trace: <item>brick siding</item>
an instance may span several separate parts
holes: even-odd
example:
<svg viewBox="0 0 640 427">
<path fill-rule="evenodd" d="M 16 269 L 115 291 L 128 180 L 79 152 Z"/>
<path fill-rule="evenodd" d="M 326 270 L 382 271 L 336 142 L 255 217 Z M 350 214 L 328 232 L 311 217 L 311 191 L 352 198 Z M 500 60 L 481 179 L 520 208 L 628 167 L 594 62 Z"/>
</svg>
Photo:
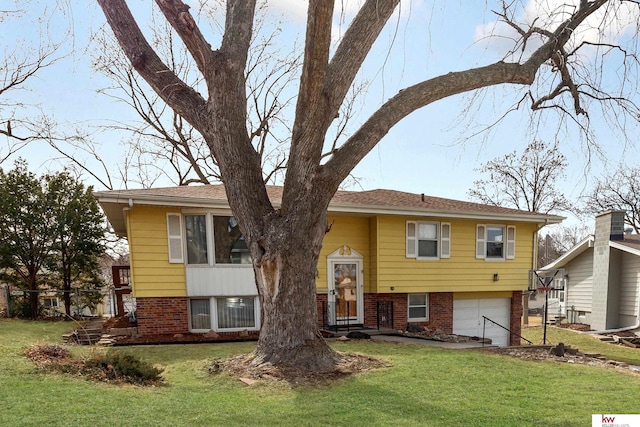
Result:
<svg viewBox="0 0 640 427">
<path fill-rule="evenodd" d="M 171 334 L 181 334 L 189 332 L 188 319 L 188 298 L 184 297 L 160 297 L 156 298 L 138 297 L 136 300 L 136 314 L 138 326 L 138 332 L 141 336 Z"/>
<path fill-rule="evenodd" d="M 523 291 L 513 291 L 511 302 L 511 307 L 510 328 L 512 333 L 510 340 L 510 345 L 515 346 L 521 344 L 521 340 L 519 336 L 521 333 L 521 324 L 523 312 L 522 299 Z"/>
<path fill-rule="evenodd" d="M 182 334 L 189 333 L 188 318 L 188 298 L 182 297 L 142 298 L 138 297 L 137 302 L 138 333 L 142 336 L 176 334 Z M 363 324 L 368 327 L 377 327 L 377 301 L 389 301 L 393 302 L 394 317 L 393 328 L 399 330 L 405 330 L 408 323 L 408 294 L 364 294 L 365 315 Z M 453 333 L 453 293 L 444 293 L 429 293 L 429 320 L 425 322 L 411 322 L 413 324 L 441 330 L 445 333 Z M 520 345 L 521 322 L 522 310 L 522 291 L 514 291 L 511 300 L 511 312 L 510 327 L 513 333 L 510 340 L 510 345 Z M 323 305 L 327 300 L 327 294 L 317 294 L 318 327 L 322 327 L 324 322 L 323 315 Z M 239 332 L 218 332 L 221 338 L 237 336 Z M 251 335 L 257 337 L 257 333 L 251 331 Z"/>
<path fill-rule="evenodd" d="M 377 303 L 380 301 L 393 303 L 393 329 L 400 330 L 405 330 L 408 323 L 408 294 L 404 293 L 398 294 L 364 294 L 364 326 L 369 327 L 377 327 Z M 414 324 L 428 327 L 434 329 L 439 329 L 446 333 L 452 333 L 453 327 L 453 293 L 429 293 L 429 321 L 423 322 L 411 322 Z M 318 323 L 319 327 L 322 327 L 324 322 L 323 315 L 323 305 L 327 300 L 327 294 L 317 294 Z"/>
</svg>

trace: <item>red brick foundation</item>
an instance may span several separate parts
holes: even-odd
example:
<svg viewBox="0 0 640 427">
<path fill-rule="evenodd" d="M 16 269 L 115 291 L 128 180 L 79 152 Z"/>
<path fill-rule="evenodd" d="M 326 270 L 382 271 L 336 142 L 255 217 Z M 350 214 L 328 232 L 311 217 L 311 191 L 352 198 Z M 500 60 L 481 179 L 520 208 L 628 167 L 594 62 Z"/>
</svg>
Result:
<svg viewBox="0 0 640 427">
<path fill-rule="evenodd" d="M 172 334 L 183 334 L 189 332 L 188 313 L 188 298 L 184 297 L 169 297 L 147 298 L 136 297 L 136 314 L 138 326 L 138 332 L 140 336 Z"/>
<path fill-rule="evenodd" d="M 137 308 L 138 332 L 141 337 L 156 335 L 181 334 L 189 334 L 188 311 L 188 297 L 138 298 L 136 300 Z M 377 328 L 377 301 L 391 301 L 393 305 L 393 329 L 400 330 L 405 330 L 408 323 L 408 294 L 364 294 L 364 326 Z M 453 293 L 446 293 L 429 293 L 429 322 L 411 322 L 414 324 L 440 330 L 446 333 L 453 333 Z M 514 291 L 511 300 L 511 310 L 510 327 L 513 333 L 510 340 L 510 345 L 520 345 L 522 306 L 522 291 Z M 323 305 L 327 300 L 327 294 L 317 294 L 318 327 L 322 327 L 324 322 L 323 315 Z M 236 332 L 218 332 L 221 339 L 233 337 L 240 334 Z M 259 334 L 251 332 L 253 336 Z"/>
<path fill-rule="evenodd" d="M 519 336 L 521 335 L 521 319 L 523 314 L 522 299 L 523 291 L 513 291 L 511 302 L 511 307 L 510 328 L 512 332 L 510 340 L 510 345 L 521 345 L 521 340 Z"/>
<path fill-rule="evenodd" d="M 386 302 L 389 301 L 393 303 L 393 329 L 400 330 L 405 330 L 408 323 L 408 294 L 404 293 L 400 294 L 364 294 L 364 326 L 369 327 L 377 327 L 377 302 L 382 301 Z M 413 324 L 441 330 L 445 333 L 452 333 L 453 327 L 453 293 L 429 293 L 429 321 L 425 322 L 412 322 Z M 318 321 L 319 327 L 323 327 L 323 305 L 327 300 L 327 294 L 318 294 L 317 299 Z"/>
</svg>

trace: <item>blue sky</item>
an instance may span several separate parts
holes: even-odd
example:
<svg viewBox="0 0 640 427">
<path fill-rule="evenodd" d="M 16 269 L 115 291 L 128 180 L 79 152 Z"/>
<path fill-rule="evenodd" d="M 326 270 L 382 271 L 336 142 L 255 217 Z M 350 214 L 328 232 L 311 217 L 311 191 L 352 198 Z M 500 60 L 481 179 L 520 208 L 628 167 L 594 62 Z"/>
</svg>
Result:
<svg viewBox="0 0 640 427">
<path fill-rule="evenodd" d="M 481 103 L 470 105 L 470 95 L 459 95 L 430 105 L 412 114 L 395 127 L 353 172 L 364 189 L 387 188 L 463 200 L 467 198 L 466 192 L 480 176 L 475 170 L 487 161 L 515 150 L 521 151 L 535 137 L 550 143 L 560 137 L 562 150 L 570 162 L 562 189 L 570 199 L 575 199 L 605 170 L 612 170 L 620 163 L 637 164 L 640 158 L 637 147 L 626 146 L 618 135 L 608 129 L 597 114 L 593 114 L 591 126 L 605 155 L 589 157 L 579 133 L 572 126 L 558 131 L 555 114 L 545 114 L 540 125 L 532 127 L 528 108 L 510 115 L 493 132 L 470 136 L 502 115 L 509 101 L 515 99 L 513 88 L 503 87 L 484 93 Z M 377 106 L 406 86 L 436 75 L 494 62 L 504 53 L 504 40 L 478 41 L 478 35 L 493 27 L 495 19 L 490 10 L 493 3 L 460 1 L 434 2 L 421 1 L 404 2 L 399 17 L 384 31 L 366 62 L 360 79 L 370 83 L 355 123 L 363 122 Z M 55 13 L 44 33 L 55 40 L 60 40 L 70 25 L 74 35 L 66 41 L 61 52 L 69 54 L 28 83 L 27 89 L 5 95 L 26 104 L 16 115 L 36 114 L 38 108 L 53 116 L 61 129 L 72 130 L 77 122 L 93 132 L 92 137 L 101 147 L 101 155 L 110 162 L 117 163 L 124 148 L 119 144 L 126 137 L 118 133 L 97 131 L 94 126 L 134 118 L 129 108 L 95 92 L 108 83 L 90 68 L 91 55 L 86 49 L 90 34 L 104 24 L 104 18 L 94 2 L 68 0 L 70 8 Z M 23 31 L 37 28 L 35 11 L 51 2 L 34 0 L 31 5 L 33 13 L 0 21 L 0 38 L 21 49 L 37 45 L 36 31 Z M 269 18 L 282 20 L 281 42 L 290 43 L 297 38 L 302 41 L 305 7 L 302 0 L 280 0 L 271 2 Z M 27 159 L 33 170 L 59 169 L 63 166 L 53 159 L 58 156 L 43 143 L 34 143 L 17 154 Z M 136 8 L 143 12 L 148 11 L 148 4 L 134 1 Z M 352 9 L 345 9 L 345 20 L 351 19 Z M 335 36 L 339 36 L 341 28 L 336 20 Z M 6 141 L 0 139 L 0 155 L 5 147 Z M 167 181 L 160 181 L 155 185 L 172 185 Z M 87 184 L 100 185 L 87 177 Z M 1 167 L 11 167 L 11 159 Z M 353 7 L 353 2 L 345 2 L 346 7 Z"/>
</svg>

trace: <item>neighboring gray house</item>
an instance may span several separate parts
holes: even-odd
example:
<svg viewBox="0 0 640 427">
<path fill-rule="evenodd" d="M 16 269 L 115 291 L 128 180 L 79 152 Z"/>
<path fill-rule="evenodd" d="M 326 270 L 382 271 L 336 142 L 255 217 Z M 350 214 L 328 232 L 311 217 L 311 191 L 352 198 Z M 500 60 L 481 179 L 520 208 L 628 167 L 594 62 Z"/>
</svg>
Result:
<svg viewBox="0 0 640 427">
<path fill-rule="evenodd" d="M 607 211 L 596 215 L 595 236 L 589 236 L 551 264 L 542 269 L 564 269 L 565 277 L 565 291 L 563 296 L 567 319 L 571 322 L 589 324 L 595 331 L 626 328 L 639 328 L 640 321 L 640 236 L 624 234 L 624 211 Z"/>
</svg>

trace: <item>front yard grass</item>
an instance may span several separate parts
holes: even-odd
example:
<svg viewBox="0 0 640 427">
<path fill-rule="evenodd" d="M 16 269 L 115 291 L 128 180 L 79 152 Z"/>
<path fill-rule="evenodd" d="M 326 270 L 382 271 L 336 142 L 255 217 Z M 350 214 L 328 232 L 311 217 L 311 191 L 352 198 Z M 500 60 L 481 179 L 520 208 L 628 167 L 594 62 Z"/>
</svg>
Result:
<svg viewBox="0 0 640 427">
<path fill-rule="evenodd" d="M 166 386 L 156 387 L 122 386 L 90 382 L 82 378 L 40 373 L 22 354 L 30 345 L 39 342 L 61 343 L 60 335 L 73 328 L 73 324 L 33 322 L 0 319 L 0 426 L 94 426 L 199 426 L 320 426 L 329 425 L 362 426 L 579 426 L 590 425 L 591 413 L 636 413 L 640 399 L 640 376 L 614 369 L 554 363 L 527 361 L 476 350 L 450 350 L 410 345 L 369 342 L 335 342 L 331 345 L 339 351 L 359 352 L 387 360 L 393 366 L 317 387 L 295 387 L 287 385 L 261 384 L 248 386 L 227 375 L 209 376 L 204 369 L 208 360 L 252 351 L 254 343 L 142 346 L 130 347 L 125 350 L 163 368 Z M 104 350 L 85 347 L 71 347 L 76 356 Z"/>
<path fill-rule="evenodd" d="M 640 349 L 632 348 L 620 345 L 615 345 L 603 342 L 591 335 L 581 333 L 568 329 L 549 326 L 547 329 L 547 344 L 556 344 L 560 342 L 571 345 L 582 352 L 591 353 L 598 353 L 609 359 L 625 362 L 632 365 L 636 365 L 640 366 Z M 544 332 L 542 326 L 522 328 L 522 336 L 530 340 L 535 344 L 542 344 Z"/>
</svg>

